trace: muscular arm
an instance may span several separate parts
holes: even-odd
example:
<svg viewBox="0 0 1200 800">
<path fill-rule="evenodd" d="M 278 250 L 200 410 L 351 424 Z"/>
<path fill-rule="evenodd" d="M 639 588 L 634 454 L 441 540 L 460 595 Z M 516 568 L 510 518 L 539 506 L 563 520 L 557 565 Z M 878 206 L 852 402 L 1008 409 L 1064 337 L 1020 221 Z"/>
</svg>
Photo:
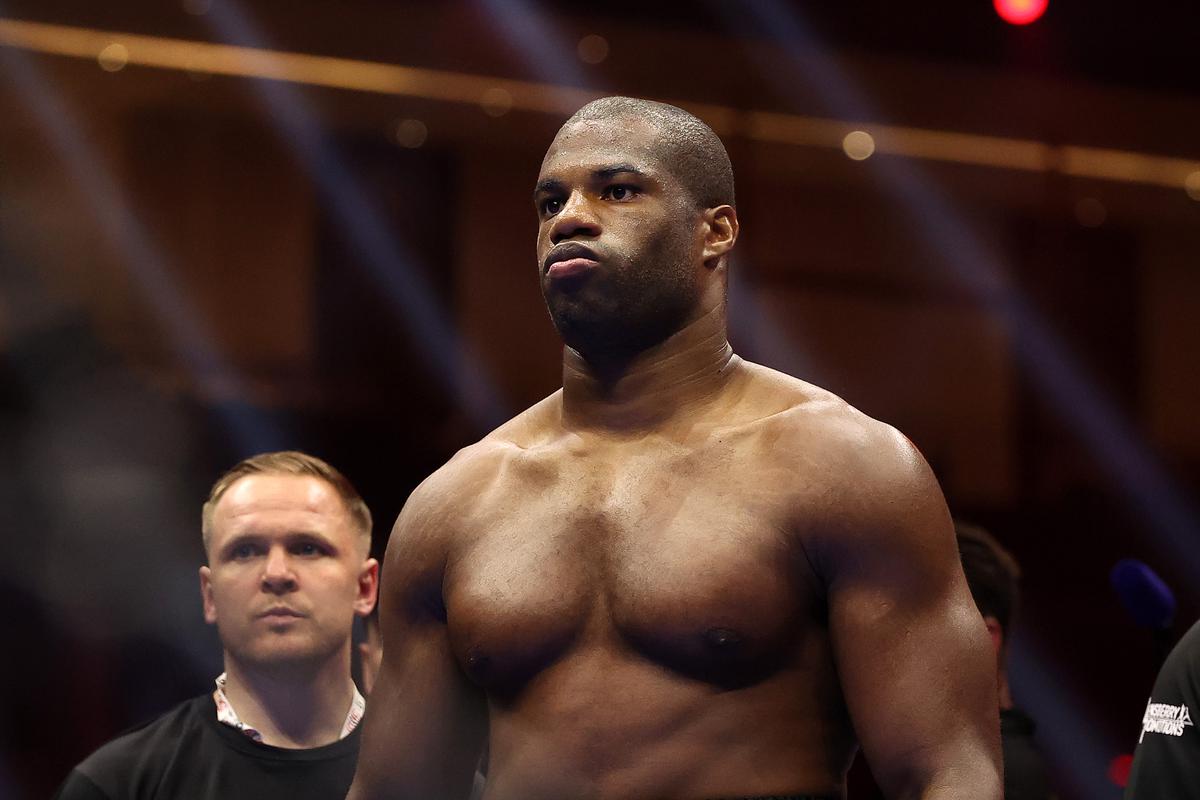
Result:
<svg viewBox="0 0 1200 800">
<path fill-rule="evenodd" d="M 891 428 L 870 428 L 865 445 L 845 462 L 853 495 L 843 505 L 842 522 L 828 534 L 817 555 L 828 590 L 831 635 L 841 683 L 862 749 L 880 786 L 890 798 L 1000 800 L 1002 790 L 996 673 L 984 624 L 969 595 L 958 558 L 952 524 L 935 479 L 916 450 Z"/>
<path fill-rule="evenodd" d="M 446 558 L 445 521 L 439 517 L 436 481 L 432 478 L 416 490 L 399 517 L 388 546 L 380 610 L 383 657 L 379 675 L 369 699 L 358 766 L 348 800 L 465 800 L 469 794 L 486 730 L 486 709 L 482 694 L 463 674 L 450 648 L 441 591 Z"/>
</svg>

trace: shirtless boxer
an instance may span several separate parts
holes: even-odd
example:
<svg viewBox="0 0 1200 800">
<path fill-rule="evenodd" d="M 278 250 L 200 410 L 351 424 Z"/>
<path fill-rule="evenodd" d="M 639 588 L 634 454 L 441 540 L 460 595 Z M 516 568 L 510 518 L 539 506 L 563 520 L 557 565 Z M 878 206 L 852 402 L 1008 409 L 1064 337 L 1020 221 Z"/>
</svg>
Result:
<svg viewBox="0 0 1200 800">
<path fill-rule="evenodd" d="M 952 523 L 933 474 L 906 438 L 822 389 L 736 357 L 726 339 L 726 270 L 738 232 L 730 162 L 716 134 L 679 108 L 611 97 L 585 106 L 561 128 L 544 158 L 534 197 L 540 222 L 536 250 L 543 294 L 564 343 L 563 388 L 456 456 L 415 490 L 398 518 L 388 550 L 381 613 L 385 652 L 350 798 L 465 798 L 484 738 L 491 744 L 485 800 L 705 800 L 775 796 L 840 797 L 858 743 L 888 797 L 993 799 L 1001 793 L 994 659 L 959 566 Z"/>
</svg>

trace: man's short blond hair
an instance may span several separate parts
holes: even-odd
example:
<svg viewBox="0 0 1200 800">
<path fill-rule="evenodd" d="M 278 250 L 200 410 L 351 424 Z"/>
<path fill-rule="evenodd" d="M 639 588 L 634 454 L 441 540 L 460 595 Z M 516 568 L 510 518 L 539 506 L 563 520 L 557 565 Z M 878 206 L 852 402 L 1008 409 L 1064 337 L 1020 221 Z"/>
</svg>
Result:
<svg viewBox="0 0 1200 800">
<path fill-rule="evenodd" d="M 253 456 L 239 462 L 216 480 L 202 508 L 202 534 L 206 553 L 212 539 L 214 511 L 219 501 L 232 485 L 242 478 L 253 475 L 283 475 L 318 478 L 331 486 L 342 501 L 349 515 L 352 525 L 364 540 L 364 550 L 370 550 L 372 519 L 369 509 L 349 480 L 333 466 L 319 458 L 299 451 L 276 451 Z"/>
</svg>

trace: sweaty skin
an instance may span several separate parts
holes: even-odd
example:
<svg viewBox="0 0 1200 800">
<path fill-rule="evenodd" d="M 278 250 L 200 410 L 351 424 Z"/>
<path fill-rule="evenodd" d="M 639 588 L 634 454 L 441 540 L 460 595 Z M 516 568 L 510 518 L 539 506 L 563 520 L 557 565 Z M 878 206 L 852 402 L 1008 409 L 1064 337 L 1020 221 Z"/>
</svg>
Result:
<svg viewBox="0 0 1200 800">
<path fill-rule="evenodd" d="M 649 123 L 626 119 L 564 127 L 542 163 L 538 256 L 547 302 L 569 345 L 564 351 L 564 387 L 455 457 L 414 491 L 397 521 L 388 550 L 381 604 L 384 659 L 369 711 L 352 798 L 465 799 L 484 739 L 490 744 L 485 800 L 695 800 L 787 794 L 844 794 L 845 774 L 859 742 L 888 797 L 999 799 L 999 747 L 994 665 L 982 622 L 966 590 L 946 505 L 926 463 L 903 436 L 817 387 L 736 357 L 726 340 L 725 269 L 739 228 L 732 207 L 688 211 L 680 186 L 649 146 L 657 132 Z M 614 303 L 630 280 L 644 274 L 684 296 L 678 329 L 653 344 L 602 327 L 570 329 L 566 322 L 622 314 L 625 326 L 646 326 L 634 297 Z M 546 268 L 546 255 L 572 241 L 592 248 L 595 266 L 555 280 Z M 631 174 L 613 174 L 614 164 L 636 167 Z"/>
</svg>

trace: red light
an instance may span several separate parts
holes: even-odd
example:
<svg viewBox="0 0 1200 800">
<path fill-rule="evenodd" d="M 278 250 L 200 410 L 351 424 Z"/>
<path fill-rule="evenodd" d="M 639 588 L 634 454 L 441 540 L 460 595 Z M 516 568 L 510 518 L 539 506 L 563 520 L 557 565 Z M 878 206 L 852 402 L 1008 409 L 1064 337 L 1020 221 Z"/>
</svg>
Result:
<svg viewBox="0 0 1200 800">
<path fill-rule="evenodd" d="M 994 5 L 997 12 L 1005 21 L 1015 25 L 1027 25 L 1039 19 L 1046 10 L 1048 0 L 994 0 Z"/>
<path fill-rule="evenodd" d="M 1133 760 L 1132 754 L 1122 754 L 1112 759 L 1109 766 L 1108 775 L 1109 779 L 1120 788 L 1126 788 Z"/>
</svg>

